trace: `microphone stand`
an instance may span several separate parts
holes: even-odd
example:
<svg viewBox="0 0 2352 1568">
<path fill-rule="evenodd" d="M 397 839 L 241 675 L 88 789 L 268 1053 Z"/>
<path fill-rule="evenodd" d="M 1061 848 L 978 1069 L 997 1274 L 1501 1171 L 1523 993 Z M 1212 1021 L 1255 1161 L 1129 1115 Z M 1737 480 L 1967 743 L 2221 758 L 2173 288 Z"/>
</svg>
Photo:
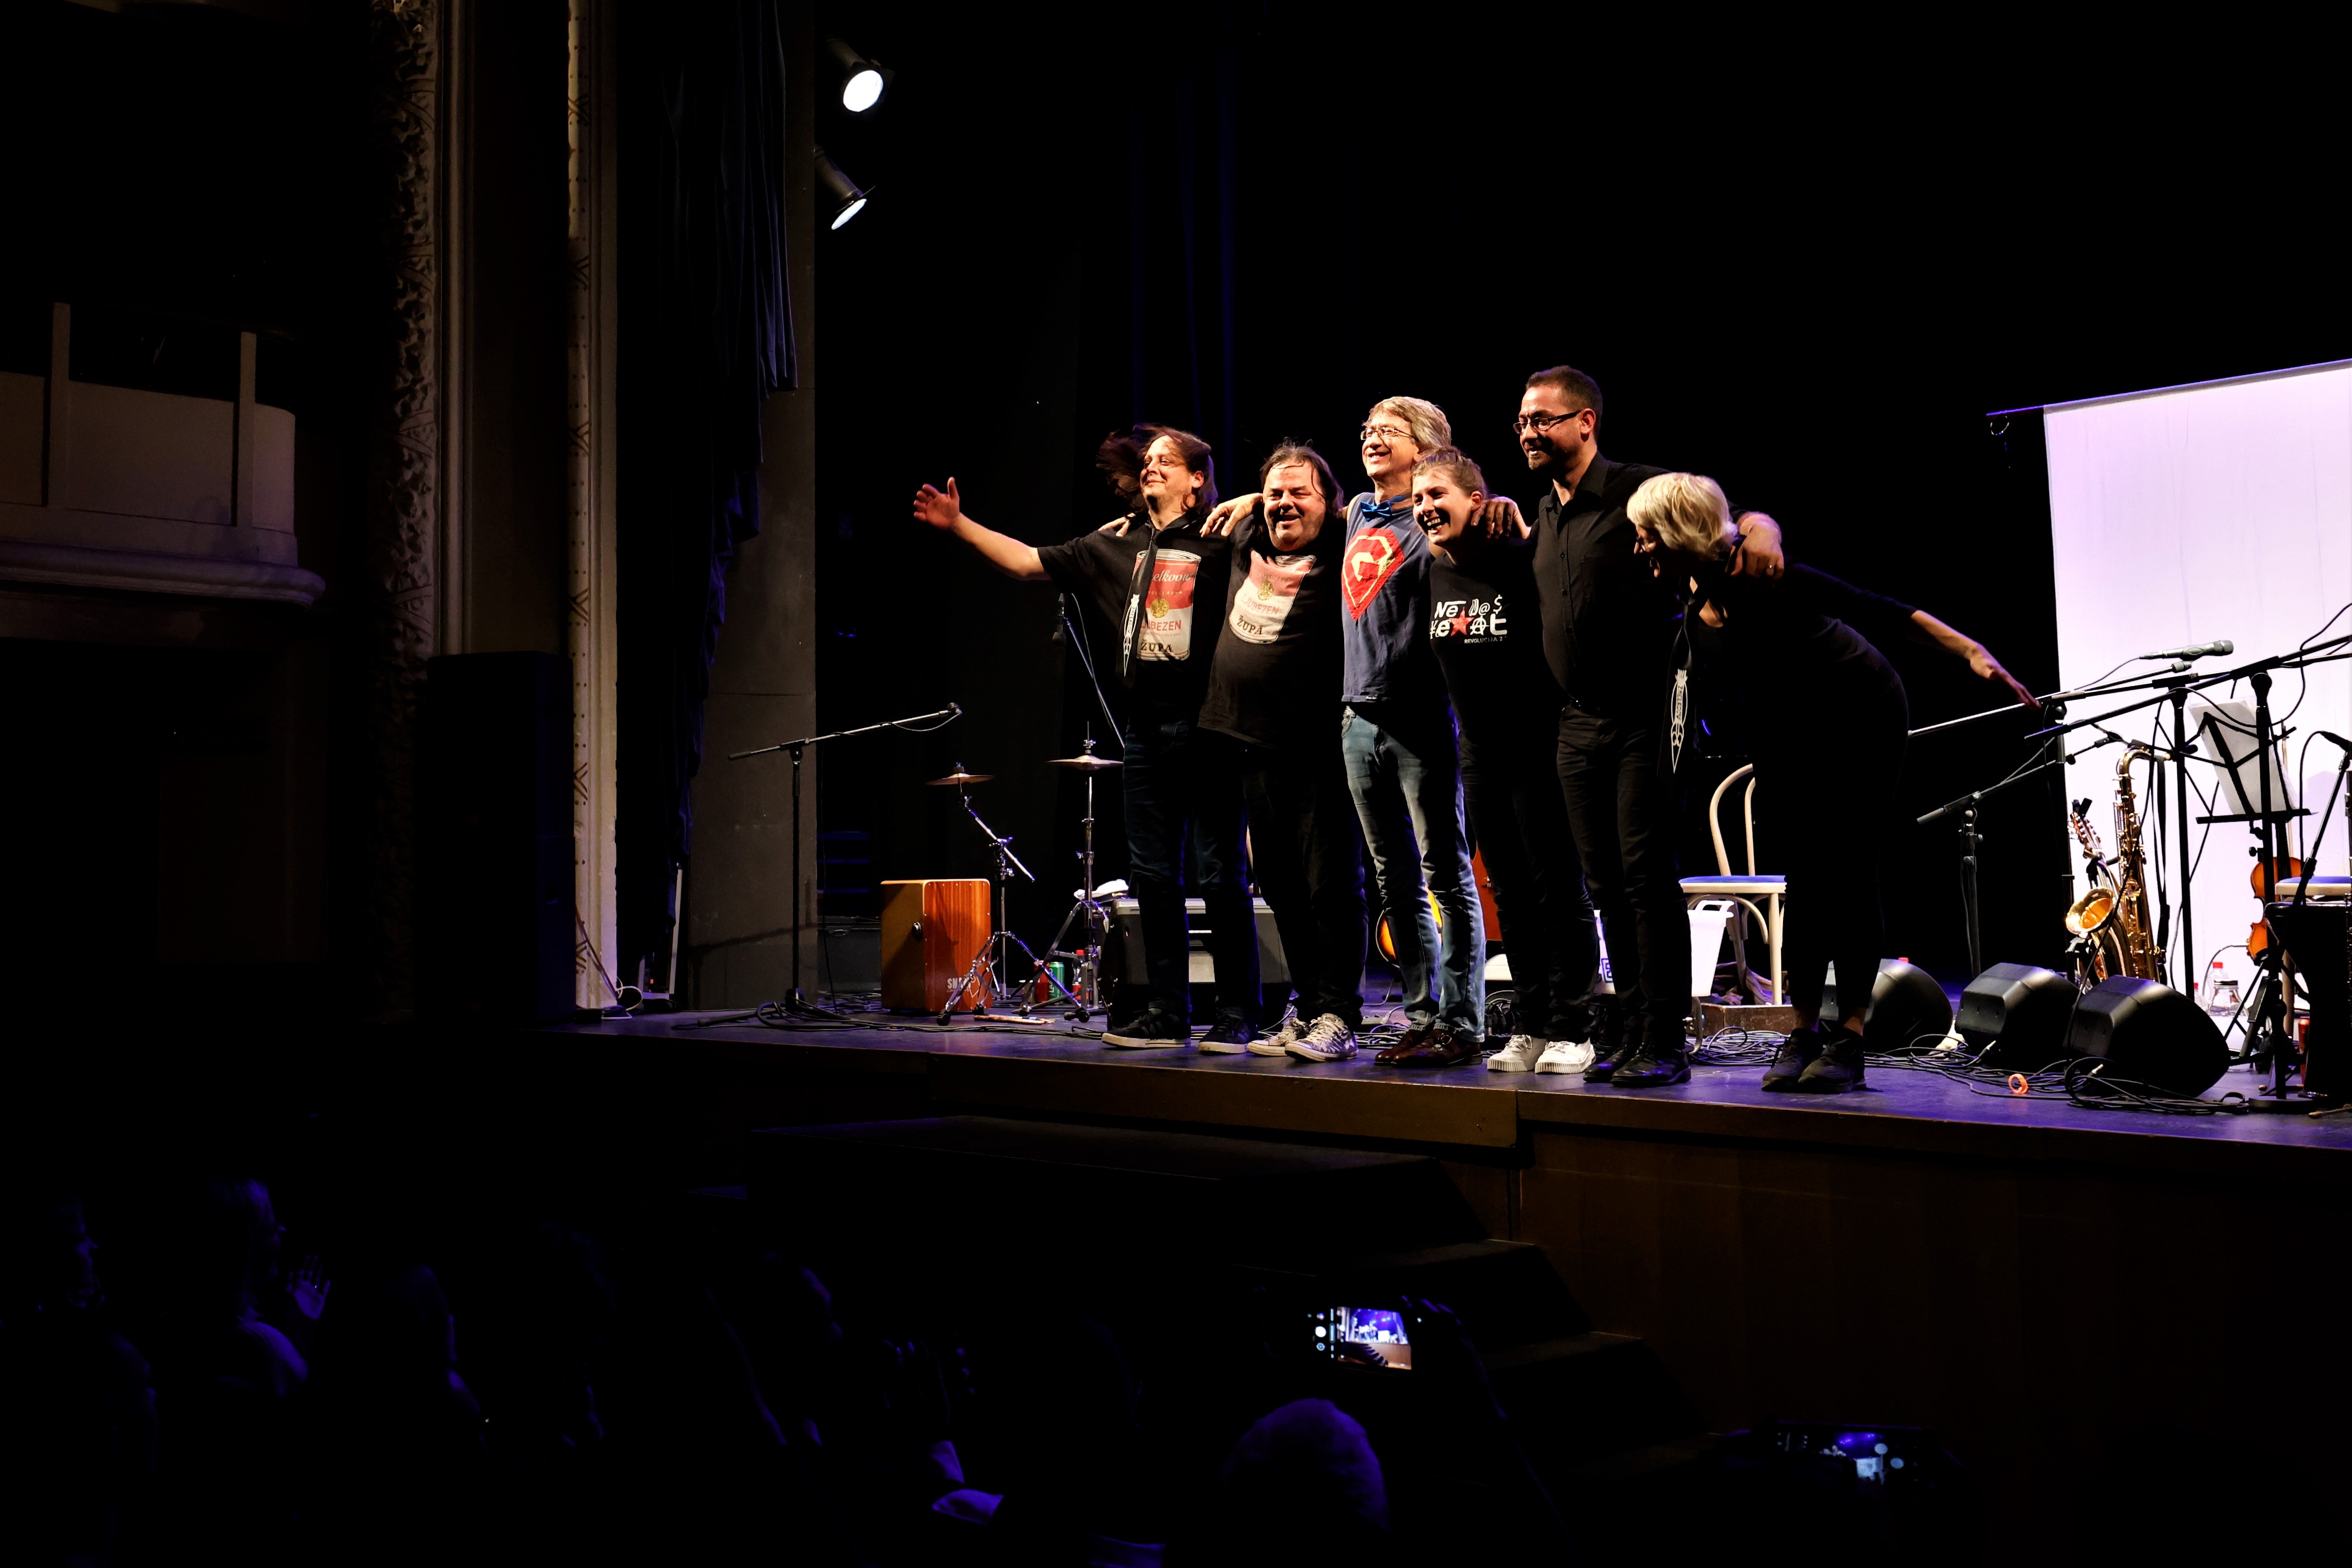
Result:
<svg viewBox="0 0 2352 1568">
<path fill-rule="evenodd" d="M 1966 931 L 1971 975 L 1983 972 L 1979 898 L 1979 868 L 1982 837 L 1978 827 L 1978 809 L 1983 801 L 2014 785 L 2072 762 L 2076 758 L 2119 740 L 2120 737 L 2106 736 L 2072 754 L 2063 752 L 1986 788 L 1954 800 L 1916 819 L 1922 828 L 1934 825 L 1958 813 L 1961 820 L 1959 834 L 1963 843 L 1961 868 Z"/>
<path fill-rule="evenodd" d="M 782 751 L 790 753 L 792 764 L 793 881 L 791 933 L 792 947 L 792 988 L 782 1008 L 787 1013 L 805 1013 L 826 1018 L 837 1016 L 806 1002 L 803 990 L 801 942 L 803 887 L 802 855 L 802 802 L 803 750 L 824 741 L 851 737 L 937 721 L 936 728 L 962 716 L 961 706 L 952 702 L 945 708 L 932 713 L 797 738 L 728 755 L 730 762 Z M 756 1018 L 765 1008 L 709 1020 L 699 1027 Z"/>
</svg>

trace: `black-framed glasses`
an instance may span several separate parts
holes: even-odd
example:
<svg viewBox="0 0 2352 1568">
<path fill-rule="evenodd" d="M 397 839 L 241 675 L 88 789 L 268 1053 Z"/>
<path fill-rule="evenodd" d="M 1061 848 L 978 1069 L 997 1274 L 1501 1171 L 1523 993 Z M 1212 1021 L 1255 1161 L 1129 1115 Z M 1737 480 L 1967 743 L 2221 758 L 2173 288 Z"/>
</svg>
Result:
<svg viewBox="0 0 2352 1568">
<path fill-rule="evenodd" d="M 1529 432 L 1547 433 L 1555 425 L 1585 411 L 1580 410 L 1568 413 L 1553 413 L 1522 414 L 1514 419 L 1511 426 L 1515 434 L 1524 434 Z"/>
</svg>

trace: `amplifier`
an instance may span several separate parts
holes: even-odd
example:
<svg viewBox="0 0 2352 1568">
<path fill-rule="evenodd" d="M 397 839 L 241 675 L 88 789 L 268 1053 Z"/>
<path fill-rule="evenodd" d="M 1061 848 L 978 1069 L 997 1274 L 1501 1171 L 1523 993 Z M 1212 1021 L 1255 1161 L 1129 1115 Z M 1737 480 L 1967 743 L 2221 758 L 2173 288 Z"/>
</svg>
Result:
<svg viewBox="0 0 2352 1568">
<path fill-rule="evenodd" d="M 935 1013 L 947 1005 L 950 993 L 985 944 L 991 929 L 991 883 L 985 879 L 929 879 L 882 882 L 880 998 L 887 1009 Z M 995 997 L 967 993 L 961 1002 L 994 1005 Z"/>
<path fill-rule="evenodd" d="M 1109 902 L 1114 931 L 1106 946 L 1106 970 L 1139 984 L 1146 973 L 1139 915 L 1136 900 L 1124 895 Z M 1287 983 L 1290 977 L 1272 910 L 1263 898 L 1252 899 L 1257 935 L 1262 984 Z M 1214 982 L 1214 964 L 1205 944 L 1206 923 L 1204 900 L 1186 900 L 1189 943 L 1189 984 L 1206 985 Z"/>
<path fill-rule="evenodd" d="M 2294 972 L 2296 1000 L 2309 1010 L 2304 1068 L 2304 1085 L 2314 1092 L 2343 1097 L 2352 1087 L 2352 907 L 2338 899 L 2324 906 L 2307 903 L 2300 908 L 2273 903 L 2268 918 Z"/>
</svg>

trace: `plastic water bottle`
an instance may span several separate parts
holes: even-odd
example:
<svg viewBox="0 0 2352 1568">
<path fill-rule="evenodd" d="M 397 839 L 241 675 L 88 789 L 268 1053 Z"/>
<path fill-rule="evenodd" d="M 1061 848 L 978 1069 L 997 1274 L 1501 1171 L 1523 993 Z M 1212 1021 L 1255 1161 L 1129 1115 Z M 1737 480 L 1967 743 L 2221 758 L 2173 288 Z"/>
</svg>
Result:
<svg viewBox="0 0 2352 1568">
<path fill-rule="evenodd" d="M 2209 984 L 2206 1008 L 2217 1027 L 2226 1032 L 2240 1009 L 2241 1002 L 2240 983 L 2235 979 L 2215 975 Z M 2215 969 L 2221 967 L 2217 961 Z"/>
</svg>

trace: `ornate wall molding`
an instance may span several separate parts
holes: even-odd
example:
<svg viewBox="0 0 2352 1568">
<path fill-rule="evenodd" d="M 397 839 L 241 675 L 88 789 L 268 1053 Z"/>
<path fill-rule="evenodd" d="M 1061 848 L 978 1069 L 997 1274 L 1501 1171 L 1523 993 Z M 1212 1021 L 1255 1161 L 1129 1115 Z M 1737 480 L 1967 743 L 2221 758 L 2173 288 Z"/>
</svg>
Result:
<svg viewBox="0 0 2352 1568">
<path fill-rule="evenodd" d="M 370 0 L 372 143 L 376 161 L 379 249 L 385 267 L 380 344 L 384 357 L 369 436 L 366 518 L 371 671 L 369 731 L 374 778 L 367 858 L 373 960 L 368 974 L 372 1010 L 380 1015 L 405 1015 L 415 1006 L 415 712 L 427 659 L 437 651 L 440 524 L 437 121 L 442 9 L 437 0 Z"/>
</svg>

